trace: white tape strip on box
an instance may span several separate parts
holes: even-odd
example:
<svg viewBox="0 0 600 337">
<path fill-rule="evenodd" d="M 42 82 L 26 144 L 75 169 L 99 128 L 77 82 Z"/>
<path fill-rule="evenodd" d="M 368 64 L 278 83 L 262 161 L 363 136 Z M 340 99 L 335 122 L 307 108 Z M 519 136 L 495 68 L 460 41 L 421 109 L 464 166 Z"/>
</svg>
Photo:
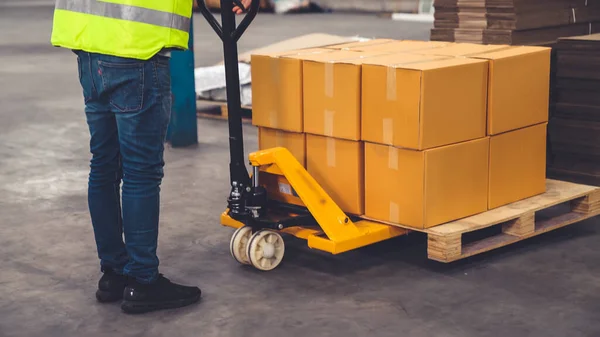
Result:
<svg viewBox="0 0 600 337">
<path fill-rule="evenodd" d="M 335 112 L 330 110 L 325 110 L 324 113 L 324 135 L 329 137 L 333 137 L 334 123 L 334 118 Z"/>
<path fill-rule="evenodd" d="M 384 118 L 382 122 L 382 131 L 383 143 L 387 145 L 392 145 L 393 143 L 393 135 L 394 137 L 393 130 L 393 119 L 391 118 Z"/>
<path fill-rule="evenodd" d="M 273 85 L 274 83 L 274 88 L 280 88 L 281 86 L 280 84 L 279 59 L 275 57 L 271 58 L 270 67 L 272 79 Z M 271 128 L 275 128 L 279 127 L 278 109 L 278 105 L 275 104 L 276 100 L 274 99 L 274 101 L 270 111 L 269 112 L 269 124 Z M 272 98 L 276 98 L 276 95 L 271 95 Z"/>
<path fill-rule="evenodd" d="M 327 163 L 328 167 L 335 167 L 336 165 L 336 156 L 335 139 L 333 138 L 327 138 L 326 143 L 326 147 Z"/>
</svg>

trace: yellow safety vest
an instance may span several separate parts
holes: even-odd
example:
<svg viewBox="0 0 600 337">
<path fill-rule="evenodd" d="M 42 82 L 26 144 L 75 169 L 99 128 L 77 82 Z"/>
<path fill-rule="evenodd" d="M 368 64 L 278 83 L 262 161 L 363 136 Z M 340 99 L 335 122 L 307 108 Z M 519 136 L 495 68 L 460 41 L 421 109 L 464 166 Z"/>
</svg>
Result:
<svg viewBox="0 0 600 337">
<path fill-rule="evenodd" d="M 192 12 L 192 0 L 57 0 L 55 10 L 51 43 L 55 46 L 95 53 L 146 60 L 165 48 L 187 49 L 188 45 L 190 24 Z"/>
</svg>

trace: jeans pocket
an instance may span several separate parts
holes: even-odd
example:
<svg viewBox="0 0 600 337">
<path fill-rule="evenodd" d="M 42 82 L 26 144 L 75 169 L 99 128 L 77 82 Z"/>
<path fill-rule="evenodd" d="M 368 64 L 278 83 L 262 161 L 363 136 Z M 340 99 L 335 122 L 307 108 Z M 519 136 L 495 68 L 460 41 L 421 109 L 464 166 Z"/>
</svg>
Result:
<svg viewBox="0 0 600 337">
<path fill-rule="evenodd" d="M 77 56 L 78 72 L 78 76 L 80 83 L 82 79 L 82 67 L 81 60 L 80 56 Z"/>
<path fill-rule="evenodd" d="M 98 61 L 104 91 L 109 93 L 109 103 L 120 112 L 131 112 L 141 110 L 143 106 L 144 86 L 144 70 L 145 64 L 140 62 L 125 62 L 121 63 L 114 62 Z"/>
<path fill-rule="evenodd" d="M 78 77 L 80 84 L 82 87 L 84 102 L 86 104 L 89 102 L 92 96 L 90 92 L 91 90 L 90 86 L 91 80 L 91 79 L 83 76 L 85 70 L 84 70 L 82 61 L 81 57 L 78 53 L 77 55 Z"/>
<path fill-rule="evenodd" d="M 158 94 L 162 102 L 163 110 L 165 114 L 164 116 L 166 119 L 168 125 L 171 115 L 171 108 L 173 99 L 171 89 L 171 77 L 169 59 L 170 58 L 163 57 L 156 59 L 155 66 Z"/>
</svg>

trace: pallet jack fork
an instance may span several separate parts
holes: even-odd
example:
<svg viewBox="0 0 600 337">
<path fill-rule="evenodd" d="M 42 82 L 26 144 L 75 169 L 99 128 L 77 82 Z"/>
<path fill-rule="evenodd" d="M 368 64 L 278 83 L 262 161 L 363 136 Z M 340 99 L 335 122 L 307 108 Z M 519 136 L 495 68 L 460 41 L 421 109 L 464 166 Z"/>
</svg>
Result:
<svg viewBox="0 0 600 337">
<path fill-rule="evenodd" d="M 203 0 L 198 0 L 198 7 L 210 25 L 221 39 L 223 44 L 226 85 L 230 150 L 230 175 L 231 189 L 226 210 L 221 214 L 221 224 L 236 229 L 230 241 L 230 251 L 235 260 L 242 264 L 250 265 L 259 270 L 268 271 L 274 269 L 281 263 L 285 250 L 285 244 L 280 233 L 290 234 L 298 238 L 306 240 L 310 248 L 336 254 L 341 253 L 406 234 L 407 230 L 366 220 L 344 213 L 315 180 L 287 149 L 279 147 L 254 152 L 249 155 L 249 161 L 252 168 L 252 175 L 249 174 L 245 164 L 241 110 L 237 42 L 258 13 L 260 1 L 253 0 L 250 8 L 246 9 L 238 0 L 221 0 L 221 26 L 210 12 Z M 274 200 L 267 195 L 267 190 L 260 180 L 261 172 L 283 176 L 294 190 L 304 206 L 298 206 Z M 236 16 L 233 12 L 234 4 L 247 13 L 236 27 Z"/>
</svg>

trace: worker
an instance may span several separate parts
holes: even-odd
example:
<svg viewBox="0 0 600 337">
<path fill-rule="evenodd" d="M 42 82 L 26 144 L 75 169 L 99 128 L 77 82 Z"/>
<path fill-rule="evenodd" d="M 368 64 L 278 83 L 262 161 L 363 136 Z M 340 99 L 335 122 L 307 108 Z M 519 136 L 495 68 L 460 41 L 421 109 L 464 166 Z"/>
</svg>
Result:
<svg viewBox="0 0 600 337">
<path fill-rule="evenodd" d="M 126 313 L 139 313 L 186 306 L 199 301 L 202 292 L 199 288 L 176 284 L 160 273 L 158 267 L 157 247 L 159 223 L 160 187 L 164 174 L 164 145 L 171 112 L 171 84 L 169 63 L 171 50 L 185 50 L 188 46 L 193 0 L 56 0 L 51 43 L 55 46 L 70 49 L 76 54 L 79 80 L 81 85 L 87 123 L 90 134 L 90 150 L 92 154 L 88 184 L 88 205 L 102 274 L 95 296 L 100 303 L 122 301 L 121 308 Z M 242 4 L 247 8 L 252 0 L 243 0 Z M 240 14 L 243 10 L 234 5 L 233 11 Z"/>
</svg>

